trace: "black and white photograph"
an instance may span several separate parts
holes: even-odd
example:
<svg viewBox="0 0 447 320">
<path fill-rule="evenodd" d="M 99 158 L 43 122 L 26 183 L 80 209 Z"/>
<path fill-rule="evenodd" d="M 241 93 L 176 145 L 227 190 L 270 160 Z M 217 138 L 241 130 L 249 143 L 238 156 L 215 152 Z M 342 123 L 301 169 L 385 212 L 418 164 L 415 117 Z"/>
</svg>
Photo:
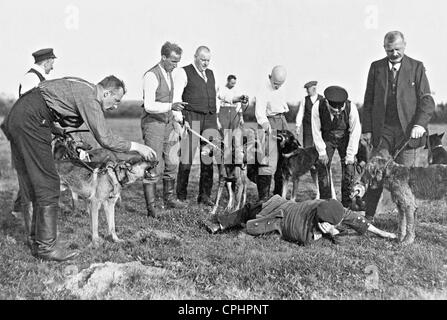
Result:
<svg viewBox="0 0 447 320">
<path fill-rule="evenodd" d="M 111 300 L 172 301 L 163 306 L 166 317 L 226 319 L 273 318 L 280 308 L 274 304 L 316 300 L 447 300 L 447 153 L 447 2 L 440 0 L 168 0 L 91 0 L 2 0 L 0 8 L 0 300 Z"/>
</svg>

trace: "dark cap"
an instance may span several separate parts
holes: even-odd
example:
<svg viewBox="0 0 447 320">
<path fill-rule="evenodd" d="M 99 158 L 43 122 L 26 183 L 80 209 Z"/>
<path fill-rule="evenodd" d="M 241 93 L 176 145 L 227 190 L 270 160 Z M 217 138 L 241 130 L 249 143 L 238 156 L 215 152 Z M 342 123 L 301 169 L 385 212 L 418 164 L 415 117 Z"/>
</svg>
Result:
<svg viewBox="0 0 447 320">
<path fill-rule="evenodd" d="M 344 103 L 348 99 L 348 95 L 347 91 L 343 88 L 338 86 L 331 86 L 327 88 L 326 88 L 324 92 L 324 95 L 326 99 L 330 102 L 339 103 Z"/>
<path fill-rule="evenodd" d="M 33 53 L 32 54 L 35 60 L 35 63 L 38 63 L 45 60 L 53 58 L 53 59 L 57 57 L 53 54 L 53 49 L 51 48 L 45 48 L 47 49 L 42 49 L 37 51 Z"/>
<path fill-rule="evenodd" d="M 319 83 L 316 81 L 309 81 L 311 82 L 307 82 L 304 86 L 305 89 L 307 89 L 313 86 L 315 86 Z"/>
<path fill-rule="evenodd" d="M 333 225 L 337 225 L 338 224 L 342 221 L 344 214 L 344 209 L 342 205 L 338 200 L 334 199 L 328 199 L 320 204 L 317 208 L 317 215 L 320 221 L 327 222 Z"/>
</svg>

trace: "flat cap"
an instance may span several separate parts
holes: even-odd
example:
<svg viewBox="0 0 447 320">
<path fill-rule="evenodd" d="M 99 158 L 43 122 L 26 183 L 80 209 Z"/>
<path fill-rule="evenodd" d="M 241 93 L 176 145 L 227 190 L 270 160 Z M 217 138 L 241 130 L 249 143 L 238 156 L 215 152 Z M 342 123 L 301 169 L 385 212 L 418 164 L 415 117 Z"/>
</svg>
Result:
<svg viewBox="0 0 447 320">
<path fill-rule="evenodd" d="M 308 89 L 309 88 L 313 86 L 315 86 L 319 83 L 316 81 L 311 81 L 307 82 L 304 86 L 304 88 Z"/>
<path fill-rule="evenodd" d="M 343 88 L 339 86 L 331 86 L 327 88 L 326 88 L 324 92 L 324 95 L 326 99 L 330 102 L 339 103 L 344 103 L 348 99 L 348 95 L 347 91 Z"/>
<path fill-rule="evenodd" d="M 331 223 L 332 225 L 336 225 L 342 221 L 344 214 L 344 209 L 342 205 L 338 200 L 334 199 L 328 199 L 320 204 L 317 208 L 317 215 L 319 220 L 325 222 Z"/>
<path fill-rule="evenodd" d="M 37 51 L 33 53 L 32 54 L 35 60 L 35 63 L 38 63 L 45 60 L 53 58 L 53 59 L 57 57 L 55 56 L 52 48 L 46 48 Z"/>
</svg>

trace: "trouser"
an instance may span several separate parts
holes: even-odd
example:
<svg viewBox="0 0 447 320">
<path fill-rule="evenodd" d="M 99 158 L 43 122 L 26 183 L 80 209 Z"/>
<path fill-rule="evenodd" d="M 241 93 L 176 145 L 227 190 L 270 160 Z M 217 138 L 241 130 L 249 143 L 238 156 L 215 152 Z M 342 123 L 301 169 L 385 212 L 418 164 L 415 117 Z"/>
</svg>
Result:
<svg viewBox="0 0 447 320">
<path fill-rule="evenodd" d="M 303 148 L 307 148 L 315 146 L 314 145 L 312 133 L 311 123 L 303 122 Z"/>
<path fill-rule="evenodd" d="M 375 154 L 383 150 L 387 150 L 393 157 L 394 154 L 405 142 L 408 139 L 402 129 L 400 124 L 393 126 L 385 124 L 382 131 L 382 135 L 378 145 L 374 147 L 372 153 Z M 383 189 L 383 185 L 381 184 L 375 189 L 368 188 L 368 189 L 365 195 L 366 208 L 365 212 L 365 216 L 372 218 L 375 214 Z M 395 162 L 408 167 L 416 165 L 417 159 L 421 148 L 414 149 L 406 148 L 396 157 Z"/>
<path fill-rule="evenodd" d="M 222 128 L 221 132 L 224 143 L 224 159 L 223 157 L 224 164 L 243 164 L 243 133 L 242 129 L 240 125 L 240 120 L 243 113 L 237 112 L 236 107 L 221 107 L 218 115 L 220 123 Z"/>
<path fill-rule="evenodd" d="M 258 170 L 258 175 L 263 175 L 274 176 L 274 194 L 281 194 L 283 182 L 281 169 L 280 166 L 278 167 L 279 156 L 276 130 L 288 130 L 288 125 L 283 113 L 278 115 L 268 117 L 269 122 L 273 132 L 269 135 L 265 133 L 260 125 L 258 125 L 258 140 L 259 144 L 258 157 L 261 165 Z"/>
<path fill-rule="evenodd" d="M 156 152 L 159 162 L 156 168 L 152 169 L 150 176 L 146 176 L 143 183 L 157 183 L 161 177 L 166 180 L 171 180 L 176 178 L 179 159 L 178 161 L 179 142 L 179 136 L 174 127 L 176 124 L 173 119 L 169 120 L 167 123 L 152 119 L 151 119 L 149 114 L 143 118 L 141 124 L 144 143 Z"/>
<path fill-rule="evenodd" d="M 192 164 L 198 147 L 200 147 L 200 152 L 205 143 L 191 133 L 188 135 L 183 136 L 180 144 L 181 150 L 180 160 L 177 178 L 177 186 L 176 191 L 178 199 L 185 200 L 187 195 L 187 188 Z M 190 111 L 186 111 L 184 115 L 185 117 L 185 121 L 188 121 L 192 130 L 211 140 L 219 140 L 220 135 L 217 129 L 216 113 L 210 113 L 204 114 Z M 210 197 L 213 183 L 213 158 L 209 155 L 202 155 L 202 152 L 200 155 L 200 168 L 199 191 L 199 198 Z"/>
<path fill-rule="evenodd" d="M 263 207 L 263 202 L 258 202 L 256 203 L 249 203 L 245 204 L 242 208 L 236 211 L 229 213 L 219 214 L 218 219 L 219 223 L 226 229 L 234 227 L 240 227 L 248 221 L 256 218 L 257 215 L 262 211 Z"/>
<path fill-rule="evenodd" d="M 344 207 L 348 207 L 351 203 L 350 196 L 354 181 L 355 169 L 353 164 L 346 165 L 345 161 L 346 157 L 346 152 L 349 141 L 349 135 L 339 138 L 335 138 L 325 141 L 326 147 L 326 153 L 329 159 L 328 165 L 324 165 L 320 162 L 317 163 L 318 183 L 319 185 L 320 199 L 330 199 L 332 194 L 331 184 L 332 186 L 330 171 L 332 159 L 336 149 L 339 153 L 342 171 L 341 191 L 342 195 L 342 203 Z"/>
<path fill-rule="evenodd" d="M 15 104 L 5 120 L 4 124 L 5 132 L 11 144 L 11 150 L 19 181 L 20 195 L 22 205 L 32 202 L 38 206 L 59 205 L 60 185 L 59 176 L 56 170 L 51 147 L 51 127 L 53 119 L 45 102 L 39 91 L 35 89 L 26 94 L 20 99 Z"/>
</svg>

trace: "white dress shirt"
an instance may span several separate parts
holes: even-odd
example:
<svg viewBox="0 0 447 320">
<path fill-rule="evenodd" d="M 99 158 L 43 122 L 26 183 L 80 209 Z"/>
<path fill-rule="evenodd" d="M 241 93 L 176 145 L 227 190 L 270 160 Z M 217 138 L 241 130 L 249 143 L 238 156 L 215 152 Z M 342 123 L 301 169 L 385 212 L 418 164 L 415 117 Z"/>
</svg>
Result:
<svg viewBox="0 0 447 320">
<path fill-rule="evenodd" d="M 181 68 L 176 69 L 176 71 L 173 75 L 174 87 L 174 91 L 173 102 L 183 102 L 182 98 L 183 92 L 186 86 L 187 86 L 188 80 L 187 75 L 183 67 Z M 215 74 L 214 75 L 215 80 L 216 100 L 216 112 L 219 113 L 220 108 L 218 98 L 218 91 L 217 78 Z M 192 63 L 192 64 L 198 75 L 206 81 L 207 81 L 206 77 L 205 72 L 201 73 L 198 69 L 194 63 Z"/>
<path fill-rule="evenodd" d="M 157 77 L 153 72 L 146 72 L 143 78 L 143 88 L 144 104 L 144 108 L 146 112 L 155 114 L 160 113 L 165 113 L 170 111 L 172 107 L 172 103 L 168 103 L 156 101 L 156 93 L 159 83 Z M 164 68 L 159 64 L 157 67 L 161 69 L 161 72 L 167 84 L 169 89 L 171 90 L 171 81 L 168 74 Z M 176 111 L 172 110 L 175 121 L 182 122 L 182 115 L 180 111 Z M 174 76 L 171 74 L 172 78 Z"/>
<path fill-rule="evenodd" d="M 305 107 L 305 98 L 299 102 L 298 108 L 298 112 L 296 118 L 296 126 L 301 127 L 304 115 Z M 313 96 L 310 96 L 310 99 L 312 103 L 312 107 L 318 100 L 318 94 L 317 94 Z"/>
<path fill-rule="evenodd" d="M 285 96 L 285 92 L 283 86 L 276 90 L 273 87 L 269 79 L 261 88 L 258 92 L 256 96 L 255 114 L 258 124 L 262 126 L 264 124 L 269 122 L 267 117 L 279 114 L 288 112 L 289 110 Z"/>
<path fill-rule="evenodd" d="M 356 155 L 358 151 L 358 147 L 361 134 L 361 127 L 358 110 L 355 104 L 351 102 L 351 110 L 349 116 L 349 129 L 350 135 L 345 160 L 353 162 Z M 315 146 L 320 157 L 326 155 L 326 145 L 322 137 L 320 114 L 319 113 L 319 103 L 313 104 L 312 113 L 312 133 L 314 141 Z M 330 112 L 331 120 L 335 117 Z M 345 106 L 341 109 L 344 110 Z"/>
<path fill-rule="evenodd" d="M 217 95 L 220 102 L 220 107 L 235 107 L 238 112 L 242 112 L 242 106 L 241 102 L 233 103 L 233 99 L 240 96 L 240 94 L 238 90 L 234 87 L 230 89 L 226 86 L 222 87 L 224 88 L 219 88 L 218 95 Z"/>
<path fill-rule="evenodd" d="M 34 88 L 35 87 L 37 87 L 40 82 L 40 80 L 38 76 L 34 73 L 26 73 L 23 77 L 20 83 L 21 87 L 21 94 L 23 94 L 28 91 Z M 35 64 L 30 68 L 34 69 L 39 72 L 48 80 L 49 78 L 47 74 L 46 75 L 45 70 L 42 66 Z"/>
</svg>

